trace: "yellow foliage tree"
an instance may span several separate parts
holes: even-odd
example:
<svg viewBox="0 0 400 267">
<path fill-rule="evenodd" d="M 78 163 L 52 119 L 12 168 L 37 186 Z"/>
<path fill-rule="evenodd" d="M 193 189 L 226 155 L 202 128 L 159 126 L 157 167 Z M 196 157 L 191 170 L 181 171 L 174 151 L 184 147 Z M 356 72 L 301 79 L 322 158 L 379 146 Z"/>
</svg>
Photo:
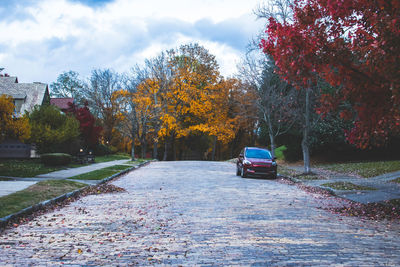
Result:
<svg viewBox="0 0 400 267">
<path fill-rule="evenodd" d="M 179 49 L 167 51 L 165 59 L 164 54 L 156 59 L 147 61 L 146 69 L 136 69 L 136 76 L 132 77 L 134 86 L 118 93 L 128 103 L 132 103 L 126 111 L 126 125 L 135 132 L 132 138 L 138 140 L 142 148 L 142 152 L 146 150 L 147 142 L 153 141 L 153 148 L 157 148 L 158 140 L 164 140 L 164 161 L 168 154 L 175 156 L 175 143 L 180 143 L 182 152 L 182 144 L 194 136 L 202 138 L 202 150 L 208 145 L 214 156 L 217 142 L 225 146 L 234 139 L 239 129 L 248 122 L 248 118 L 239 116 L 245 112 L 240 107 L 245 105 L 249 112 L 254 110 L 251 106 L 251 98 L 245 96 L 246 90 L 242 83 L 236 79 L 224 79 L 220 76 L 219 68 L 214 56 L 210 54 L 206 49 L 196 44 L 182 45 Z M 183 145 L 183 150 L 188 146 Z M 167 152 L 172 149 L 172 153 Z"/>
<path fill-rule="evenodd" d="M 236 125 L 237 121 L 235 114 L 229 112 L 229 94 L 234 83 L 233 80 L 226 81 L 219 75 L 218 65 L 215 60 L 214 56 L 210 55 L 206 49 L 195 44 L 183 46 L 176 50 L 169 51 L 169 62 L 172 73 L 172 79 L 171 84 L 168 89 L 163 92 L 162 97 L 163 101 L 162 108 L 163 113 L 161 117 L 162 126 L 159 132 L 159 136 L 165 139 L 170 136 L 173 142 L 174 138 L 179 138 L 187 136 L 194 132 L 197 132 L 211 136 L 214 141 L 212 145 L 213 156 L 215 151 L 216 142 L 219 141 L 225 144 L 232 140 L 235 136 Z"/>
<path fill-rule="evenodd" d="M 8 138 L 13 139 L 18 139 L 22 142 L 30 138 L 31 130 L 28 117 L 25 114 L 23 117 L 19 118 L 14 117 L 14 110 L 15 106 L 14 106 L 12 97 L 5 95 L 1 95 L 0 98 L 0 142 L 1 142 Z"/>
</svg>

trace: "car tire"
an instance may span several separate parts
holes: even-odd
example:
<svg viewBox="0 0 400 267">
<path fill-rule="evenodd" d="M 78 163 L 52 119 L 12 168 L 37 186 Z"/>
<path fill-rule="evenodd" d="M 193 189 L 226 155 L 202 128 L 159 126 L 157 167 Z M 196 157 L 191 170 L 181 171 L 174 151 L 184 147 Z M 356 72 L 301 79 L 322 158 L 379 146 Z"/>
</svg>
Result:
<svg viewBox="0 0 400 267">
<path fill-rule="evenodd" d="M 247 178 L 247 174 L 244 172 L 244 168 L 242 166 L 241 173 L 241 177 L 243 178 Z"/>
</svg>

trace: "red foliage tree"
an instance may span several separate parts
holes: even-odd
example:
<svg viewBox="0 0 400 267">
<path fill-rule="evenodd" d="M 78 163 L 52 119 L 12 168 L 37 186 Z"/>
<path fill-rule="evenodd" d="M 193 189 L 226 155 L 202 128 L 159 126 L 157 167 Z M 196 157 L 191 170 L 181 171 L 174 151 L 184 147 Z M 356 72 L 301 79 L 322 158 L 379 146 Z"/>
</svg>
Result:
<svg viewBox="0 0 400 267">
<path fill-rule="evenodd" d="M 68 113 L 72 113 L 80 123 L 80 131 L 85 142 L 87 146 L 92 148 L 99 143 L 100 134 L 102 130 L 102 127 L 95 124 L 96 121 L 94 117 L 91 113 L 88 107 L 88 103 L 86 101 L 83 107 L 78 108 L 74 103 L 69 103 L 70 107 L 67 111 Z"/>
<path fill-rule="evenodd" d="M 347 140 L 361 148 L 384 144 L 391 134 L 400 132 L 400 0 L 300 0 L 295 2 L 293 6 L 294 16 L 293 23 L 279 23 L 270 17 L 266 32 L 268 37 L 262 40 L 261 45 L 265 53 L 270 54 L 276 61 L 282 75 L 290 82 L 299 87 L 304 87 L 316 77 L 322 77 L 331 85 L 338 89 L 334 92 L 322 96 L 323 112 L 328 112 L 338 108 L 341 103 L 351 104 L 352 110 L 342 109 L 341 117 L 355 120 L 354 127 L 347 135 Z"/>
</svg>

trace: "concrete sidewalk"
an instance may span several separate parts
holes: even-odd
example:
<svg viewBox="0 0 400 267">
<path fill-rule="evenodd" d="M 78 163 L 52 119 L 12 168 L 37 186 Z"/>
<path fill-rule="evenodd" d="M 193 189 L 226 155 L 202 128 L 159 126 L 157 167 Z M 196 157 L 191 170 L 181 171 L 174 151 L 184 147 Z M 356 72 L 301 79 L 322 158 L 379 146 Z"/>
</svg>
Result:
<svg viewBox="0 0 400 267">
<path fill-rule="evenodd" d="M 128 158 L 123 160 L 119 160 L 100 163 L 93 164 L 86 166 L 57 171 L 45 174 L 42 174 L 35 177 L 29 177 L 25 178 L 17 177 L 7 177 L 11 180 L 5 181 L 0 181 L 0 197 L 25 189 L 30 186 L 40 181 L 47 180 L 61 180 L 85 173 L 104 168 L 116 165 L 123 165 L 130 160 Z M 80 180 L 74 180 L 82 183 L 95 184 L 100 181 L 94 180 L 88 181 Z"/>
<path fill-rule="evenodd" d="M 18 191 L 25 189 L 30 186 L 38 182 L 34 181 L 0 181 L 0 197 L 5 196 Z"/>
<path fill-rule="evenodd" d="M 57 171 L 45 174 L 42 174 L 35 177 L 36 178 L 57 179 L 65 179 L 78 175 L 100 169 L 116 165 L 120 165 L 125 163 L 129 161 L 129 159 L 125 159 L 123 160 L 119 160 L 107 162 L 93 164 L 86 166 L 76 168 L 72 168 L 64 170 Z"/>
<path fill-rule="evenodd" d="M 295 178 L 295 180 L 309 186 L 320 187 L 331 191 L 336 195 L 356 202 L 365 203 L 363 204 L 383 201 L 394 199 L 400 199 L 400 184 L 392 182 L 391 181 L 400 177 L 400 171 L 385 174 L 369 178 L 363 178 L 355 176 L 332 172 L 317 168 L 312 168 L 313 173 L 329 178 L 322 180 L 304 180 Z M 336 182 L 347 182 L 365 187 L 373 188 L 375 190 L 338 190 L 323 186 L 323 184 L 332 183 Z M 305 170 L 303 166 L 285 166 L 285 167 L 301 173 Z"/>
</svg>

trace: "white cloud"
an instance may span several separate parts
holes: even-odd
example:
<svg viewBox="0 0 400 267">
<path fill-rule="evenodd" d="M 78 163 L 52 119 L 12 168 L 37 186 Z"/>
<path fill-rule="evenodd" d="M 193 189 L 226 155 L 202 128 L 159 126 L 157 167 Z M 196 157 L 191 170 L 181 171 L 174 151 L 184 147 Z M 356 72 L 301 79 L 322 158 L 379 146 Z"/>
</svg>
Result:
<svg viewBox="0 0 400 267">
<path fill-rule="evenodd" d="M 93 8 L 78 2 L 45 0 L 28 2 L 25 7 L 19 5 L 17 15 L 13 17 L 12 13 L 5 19 L 0 18 L 0 67 L 5 67 L 7 72 L 18 77 L 23 82 L 40 81 L 50 83 L 63 71 L 74 70 L 85 76 L 89 75 L 93 68 L 112 68 L 119 72 L 128 71 L 133 65 L 142 63 L 145 58 L 153 57 L 165 49 L 175 48 L 184 43 L 198 42 L 216 56 L 223 75 L 231 75 L 235 70 L 236 62 L 244 52 L 247 41 L 258 33 L 262 24 L 251 14 L 259 0 L 204 0 L 200 1 L 174 0 L 167 1 L 161 0 L 118 0 Z"/>
</svg>

